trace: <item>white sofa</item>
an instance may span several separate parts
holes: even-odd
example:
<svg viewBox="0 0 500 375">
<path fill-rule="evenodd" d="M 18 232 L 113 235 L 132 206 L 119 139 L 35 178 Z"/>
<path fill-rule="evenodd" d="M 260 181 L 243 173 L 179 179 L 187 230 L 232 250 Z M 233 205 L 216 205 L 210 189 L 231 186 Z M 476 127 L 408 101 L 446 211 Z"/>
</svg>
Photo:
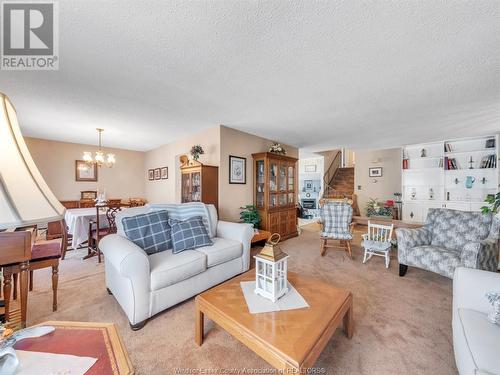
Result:
<svg viewBox="0 0 500 375">
<path fill-rule="evenodd" d="M 453 342 L 456 364 L 460 375 L 490 375 L 495 374 L 500 375 L 500 326 L 490 323 L 487 319 L 487 314 L 492 311 L 492 307 L 486 298 L 485 293 L 491 291 L 500 291 L 500 274 L 482 270 L 463 268 L 457 268 L 454 275 L 453 282 Z"/>
<path fill-rule="evenodd" d="M 126 238 L 121 222 L 122 218 L 149 212 L 157 208 L 146 206 L 127 209 L 117 214 L 116 220 L 118 233 L 104 237 L 100 242 L 99 246 L 105 258 L 105 275 L 108 292 L 114 296 L 126 314 L 133 330 L 141 329 L 150 317 L 203 291 L 249 269 L 251 239 L 254 231 L 250 225 L 222 221 L 218 220 L 216 208 L 212 205 L 207 205 L 212 227 L 213 246 L 204 247 L 175 254 L 168 250 L 148 256 L 142 249 Z"/>
</svg>

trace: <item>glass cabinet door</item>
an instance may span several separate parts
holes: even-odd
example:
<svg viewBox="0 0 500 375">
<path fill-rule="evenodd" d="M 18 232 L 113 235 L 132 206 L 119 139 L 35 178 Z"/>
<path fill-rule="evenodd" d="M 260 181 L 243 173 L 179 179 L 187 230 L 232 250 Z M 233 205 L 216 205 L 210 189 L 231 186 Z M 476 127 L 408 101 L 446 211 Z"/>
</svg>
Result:
<svg viewBox="0 0 500 375">
<path fill-rule="evenodd" d="M 199 172 L 195 172 L 191 173 L 191 201 L 196 202 L 202 201 L 201 200 L 201 173 Z"/>
<path fill-rule="evenodd" d="M 265 179 L 264 164 L 264 160 L 257 160 L 256 163 L 256 206 L 260 208 L 264 207 L 265 201 L 264 203 L 265 191 Z"/>
<path fill-rule="evenodd" d="M 190 174 L 186 173 L 183 173 L 182 176 L 182 202 L 189 202 L 190 200 Z"/>
<path fill-rule="evenodd" d="M 269 187 L 270 192 L 276 192 L 278 188 L 278 165 L 275 161 L 270 161 L 269 166 Z"/>
<path fill-rule="evenodd" d="M 294 191 L 295 187 L 295 167 L 293 166 L 288 166 L 288 204 L 290 205 L 294 205 L 295 203 L 295 195 Z"/>
<path fill-rule="evenodd" d="M 286 165 L 282 164 L 280 164 L 279 167 L 279 191 L 286 191 L 287 189 L 287 179 L 286 172 L 287 174 L 287 169 Z"/>
<path fill-rule="evenodd" d="M 294 171 L 294 166 L 289 166 L 288 169 L 288 191 L 294 191 L 294 186 L 295 182 L 294 180 L 295 176 Z"/>
<path fill-rule="evenodd" d="M 272 193 L 271 195 L 270 193 L 269 206 L 270 208 L 279 206 L 278 205 L 278 194 L 274 193 Z"/>
</svg>

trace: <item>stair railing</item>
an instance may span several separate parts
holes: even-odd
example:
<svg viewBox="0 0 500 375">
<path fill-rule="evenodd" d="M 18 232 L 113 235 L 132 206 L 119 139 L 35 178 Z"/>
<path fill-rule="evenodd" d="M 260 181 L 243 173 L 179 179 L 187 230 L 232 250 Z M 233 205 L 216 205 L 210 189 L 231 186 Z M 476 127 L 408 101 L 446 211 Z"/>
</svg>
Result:
<svg viewBox="0 0 500 375">
<path fill-rule="evenodd" d="M 342 159 L 342 153 L 339 149 L 334 157 L 328 168 L 324 174 L 323 178 L 324 186 L 323 192 L 323 196 L 327 196 L 331 191 L 333 191 L 332 183 L 334 179 L 340 168 Z"/>
</svg>

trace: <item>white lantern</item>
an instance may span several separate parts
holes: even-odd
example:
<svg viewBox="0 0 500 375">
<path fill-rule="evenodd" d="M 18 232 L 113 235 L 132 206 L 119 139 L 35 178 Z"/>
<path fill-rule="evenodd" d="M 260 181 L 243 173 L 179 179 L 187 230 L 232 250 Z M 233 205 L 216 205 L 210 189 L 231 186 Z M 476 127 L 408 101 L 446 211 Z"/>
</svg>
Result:
<svg viewBox="0 0 500 375">
<path fill-rule="evenodd" d="M 255 293 L 269 299 L 274 302 L 288 292 L 287 271 L 287 263 L 288 255 L 281 251 L 280 247 L 277 244 L 280 238 L 279 234 L 273 234 L 268 241 L 260 253 L 255 256 L 256 268 L 256 278 Z M 272 239 L 277 237 L 277 240 L 273 241 Z"/>
</svg>

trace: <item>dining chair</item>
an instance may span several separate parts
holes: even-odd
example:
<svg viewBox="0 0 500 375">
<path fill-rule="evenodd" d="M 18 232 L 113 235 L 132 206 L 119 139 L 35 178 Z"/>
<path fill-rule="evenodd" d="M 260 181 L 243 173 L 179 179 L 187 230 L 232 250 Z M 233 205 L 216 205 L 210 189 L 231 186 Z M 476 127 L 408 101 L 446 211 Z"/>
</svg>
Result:
<svg viewBox="0 0 500 375">
<path fill-rule="evenodd" d="M 72 246 L 73 234 L 69 233 L 69 229 L 66 222 L 64 218 L 63 218 L 61 222 L 62 228 L 62 238 L 63 244 L 61 258 L 63 261 L 65 258 L 66 253 L 69 249 L 73 249 Z"/>
<path fill-rule="evenodd" d="M 86 259 L 97 255 L 99 264 L 101 262 L 101 252 L 98 245 L 101 238 L 102 238 L 109 234 L 114 234 L 117 232 L 116 221 L 116 213 L 122 210 L 122 206 L 119 204 L 109 204 L 105 205 L 96 206 L 97 211 L 96 220 L 90 221 L 89 225 L 88 248 L 88 254 L 83 258 Z M 100 224 L 100 209 L 106 208 L 106 218 L 108 226 L 107 228 L 102 228 Z"/>
<path fill-rule="evenodd" d="M 361 245 L 364 247 L 364 256 L 363 263 L 366 263 L 373 255 L 385 257 L 386 268 L 388 268 L 390 263 L 390 251 L 392 246 L 391 242 L 394 224 L 388 225 L 374 224 L 368 221 L 368 233 L 362 235 L 363 240 Z"/>
<path fill-rule="evenodd" d="M 31 258 L 28 265 L 29 277 L 29 291 L 33 291 L 34 279 L 34 271 L 45 268 L 52 267 L 52 273 L 53 311 L 57 311 L 57 292 L 58 284 L 59 262 L 61 258 L 68 240 L 63 221 L 61 221 L 61 231 L 63 235 L 61 239 L 41 242 L 35 242 L 32 247 Z M 10 268 L 4 275 L 5 278 L 10 278 L 12 273 L 13 281 L 13 299 L 17 300 L 17 289 L 19 268 Z"/>
<path fill-rule="evenodd" d="M 335 248 L 345 250 L 350 258 L 352 259 L 352 255 L 351 242 L 353 238 L 352 232 L 354 223 L 352 223 L 353 209 L 350 203 L 333 201 L 334 202 L 325 202 L 320 208 L 320 219 L 321 231 L 320 235 L 321 241 L 321 255 L 324 256 L 327 248 Z M 328 244 L 328 240 L 338 240 L 340 243 L 332 245 Z"/>
</svg>

